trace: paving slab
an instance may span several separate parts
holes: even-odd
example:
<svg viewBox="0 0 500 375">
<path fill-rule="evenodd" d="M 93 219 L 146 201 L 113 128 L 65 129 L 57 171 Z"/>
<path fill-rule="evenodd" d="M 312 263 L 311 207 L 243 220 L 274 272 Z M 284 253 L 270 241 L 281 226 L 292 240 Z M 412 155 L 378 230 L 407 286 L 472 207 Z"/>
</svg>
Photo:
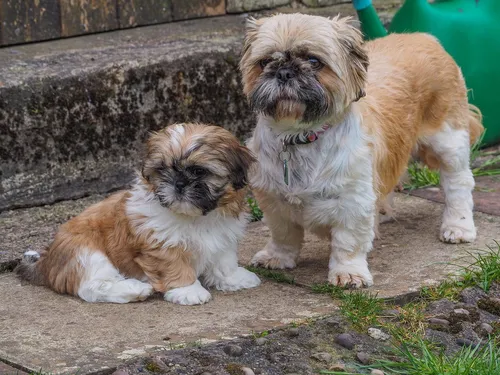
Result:
<svg viewBox="0 0 500 375">
<path fill-rule="evenodd" d="M 153 351 L 173 349 L 179 343 L 193 344 L 200 340 L 204 342 L 243 335 L 279 327 L 297 321 L 331 313 L 337 308 L 329 296 L 313 294 L 306 289 L 284 284 L 277 284 L 265 281 L 259 288 L 232 293 L 213 293 L 213 301 L 203 306 L 180 306 L 163 301 L 160 296 L 141 303 L 121 305 L 113 304 L 91 304 L 72 297 L 59 295 L 45 288 L 22 284 L 12 273 L 0 274 L 0 358 L 22 366 L 26 370 L 42 370 L 47 373 L 84 373 L 108 372 L 124 361 Z"/>
<path fill-rule="evenodd" d="M 369 289 L 383 298 L 402 298 L 417 291 L 423 286 L 437 283 L 456 270 L 451 264 L 467 261 L 467 253 L 486 248 L 486 245 L 492 245 L 494 240 L 500 240 L 500 217 L 476 212 L 475 217 L 478 233 L 477 241 L 472 244 L 443 244 L 438 238 L 443 205 L 423 199 L 404 194 L 396 194 L 395 200 L 396 216 L 395 221 L 382 224 L 380 228 L 380 239 L 375 241 L 374 249 L 369 255 L 369 262 L 375 285 Z M 286 273 L 294 277 L 297 283 L 308 285 L 325 282 L 328 274 L 329 246 L 328 242 L 306 233 L 306 241 L 297 268 Z M 268 229 L 262 222 L 251 225 L 247 235 L 240 247 L 240 260 L 244 263 L 249 262 L 252 256 L 265 245 L 271 235 Z"/>
</svg>

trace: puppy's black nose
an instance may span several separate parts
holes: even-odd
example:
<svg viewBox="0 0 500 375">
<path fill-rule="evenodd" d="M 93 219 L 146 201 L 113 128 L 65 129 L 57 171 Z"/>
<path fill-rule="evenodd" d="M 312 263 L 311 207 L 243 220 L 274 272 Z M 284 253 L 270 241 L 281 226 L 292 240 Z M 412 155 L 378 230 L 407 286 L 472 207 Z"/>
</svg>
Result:
<svg viewBox="0 0 500 375">
<path fill-rule="evenodd" d="M 295 77 L 295 73 L 292 69 L 288 68 L 280 68 L 276 73 L 276 77 L 280 82 L 284 83 L 291 79 Z"/>
<path fill-rule="evenodd" d="M 174 184 L 176 192 L 178 193 L 182 193 L 184 188 L 187 184 L 187 182 L 183 179 L 177 179 Z"/>
</svg>

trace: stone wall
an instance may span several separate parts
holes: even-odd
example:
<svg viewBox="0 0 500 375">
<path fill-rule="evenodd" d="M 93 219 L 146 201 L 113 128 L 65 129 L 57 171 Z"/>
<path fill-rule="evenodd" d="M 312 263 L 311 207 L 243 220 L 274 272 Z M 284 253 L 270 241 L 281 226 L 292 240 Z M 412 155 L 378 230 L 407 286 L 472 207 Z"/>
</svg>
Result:
<svg viewBox="0 0 500 375">
<path fill-rule="evenodd" d="M 345 0 L 0 0 L 0 46 L 19 44 L 100 32 L 168 22 L 237 13 L 241 13 L 290 5 L 297 7 L 320 7 L 349 2 Z"/>
</svg>

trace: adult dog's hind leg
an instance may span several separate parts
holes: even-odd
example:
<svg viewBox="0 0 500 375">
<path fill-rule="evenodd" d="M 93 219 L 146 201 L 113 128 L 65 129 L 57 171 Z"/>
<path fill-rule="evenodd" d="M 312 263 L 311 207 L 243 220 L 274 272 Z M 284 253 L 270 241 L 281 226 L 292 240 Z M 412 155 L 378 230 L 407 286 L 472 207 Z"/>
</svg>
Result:
<svg viewBox="0 0 500 375">
<path fill-rule="evenodd" d="M 426 145 L 435 156 L 439 163 L 440 179 L 445 196 L 445 206 L 440 233 L 440 239 L 444 242 L 452 243 L 473 242 L 477 236 L 473 218 L 473 202 L 472 193 L 475 183 L 470 167 L 470 141 L 468 129 L 456 129 L 446 123 L 439 131 L 431 136 L 427 136 L 424 141 Z"/>
</svg>

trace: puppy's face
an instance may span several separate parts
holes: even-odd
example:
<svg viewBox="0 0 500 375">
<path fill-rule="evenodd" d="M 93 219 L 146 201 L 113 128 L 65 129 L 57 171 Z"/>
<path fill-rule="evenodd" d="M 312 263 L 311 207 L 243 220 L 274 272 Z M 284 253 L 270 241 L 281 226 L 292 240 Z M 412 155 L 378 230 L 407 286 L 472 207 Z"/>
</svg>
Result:
<svg viewBox="0 0 500 375">
<path fill-rule="evenodd" d="M 362 40 L 360 33 L 350 24 L 348 19 L 329 19 L 321 17 L 298 14 L 281 14 L 271 17 L 258 20 L 252 19 L 248 21 L 244 51 L 240 66 L 243 77 L 244 91 L 252 108 L 260 114 L 274 119 L 278 126 L 305 128 L 318 124 L 333 116 L 340 117 L 351 102 L 360 96 L 364 86 L 368 63 L 368 59 L 361 46 Z"/>
<path fill-rule="evenodd" d="M 170 126 L 151 136 L 147 144 L 147 156 L 143 165 L 142 172 L 143 180 L 154 194 L 162 206 L 167 207 L 176 213 L 194 216 L 204 215 L 217 208 L 231 203 L 237 196 L 235 192 L 245 187 L 247 183 L 247 171 L 254 159 L 247 148 L 240 145 L 237 139 L 229 132 L 221 127 L 192 124 L 178 124 Z"/>
</svg>

